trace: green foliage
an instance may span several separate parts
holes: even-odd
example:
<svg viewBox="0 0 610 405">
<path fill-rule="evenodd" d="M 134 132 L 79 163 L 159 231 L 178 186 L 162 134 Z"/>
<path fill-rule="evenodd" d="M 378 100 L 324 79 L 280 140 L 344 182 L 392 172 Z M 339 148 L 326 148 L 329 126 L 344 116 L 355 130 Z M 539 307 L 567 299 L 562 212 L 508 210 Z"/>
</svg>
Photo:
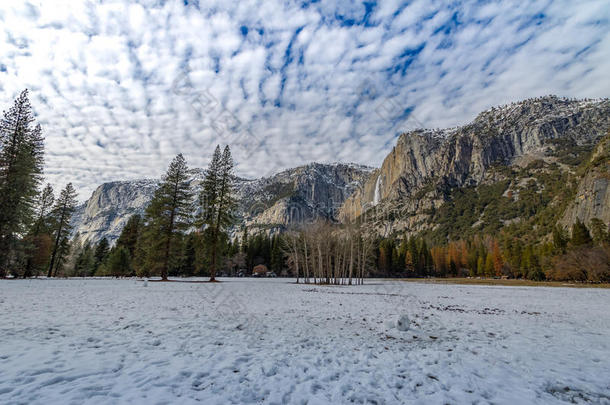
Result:
<svg viewBox="0 0 610 405">
<path fill-rule="evenodd" d="M 606 243 L 610 243 L 610 232 L 609 228 L 601 219 L 597 218 L 593 218 L 590 222 L 590 227 L 592 236 L 595 243 L 600 245 Z"/>
<path fill-rule="evenodd" d="M 175 266 L 179 257 L 176 253 L 177 248 L 173 244 L 180 234 L 191 226 L 192 198 L 189 179 L 189 171 L 184 157 L 180 154 L 174 158 L 156 191 L 151 202 L 146 210 L 145 217 L 146 228 L 142 233 L 142 243 L 140 247 L 146 252 L 146 256 L 141 265 L 149 268 L 146 273 L 160 274 L 163 280 L 167 279 L 171 267 Z"/>
<path fill-rule="evenodd" d="M 114 248 L 109 254 L 106 262 L 104 266 L 104 271 L 105 275 L 116 277 L 131 276 L 132 274 L 131 258 L 128 249 L 123 246 L 119 246 Z"/>
<path fill-rule="evenodd" d="M 593 242 L 588 229 L 585 224 L 580 221 L 580 219 L 577 219 L 572 228 L 572 237 L 570 241 L 571 245 L 576 247 L 579 246 L 589 245 Z"/>
<path fill-rule="evenodd" d="M 577 166 L 586 160 L 593 148 L 593 145 L 589 144 L 582 145 L 578 145 L 574 139 L 570 138 L 557 138 L 547 141 L 554 147 L 554 156 L 557 157 L 558 161 L 569 166 Z"/>
<path fill-rule="evenodd" d="M 442 243 L 448 240 L 456 240 L 468 236 L 472 236 L 478 233 L 494 233 L 499 231 L 502 226 L 500 219 L 507 217 L 513 217 L 514 213 L 506 210 L 509 203 L 508 198 L 502 196 L 509 184 L 508 180 L 488 185 L 482 185 L 478 187 L 471 187 L 455 189 L 450 193 L 449 200 L 437 210 L 432 221 L 440 225 L 427 236 L 437 243 Z M 479 222 L 477 228 L 472 226 Z"/>
<path fill-rule="evenodd" d="M 97 274 L 99 268 L 106 260 L 110 251 L 110 246 L 108 241 L 106 238 L 102 238 L 96 245 L 94 253 L 94 263 L 93 274 Z"/>
<path fill-rule="evenodd" d="M 203 183 L 203 188 L 199 198 L 202 210 L 198 223 L 201 226 L 205 225 L 211 229 L 209 244 L 211 251 L 210 276 L 211 281 L 215 279 L 216 271 L 218 260 L 221 256 L 220 252 L 219 243 L 226 229 L 234 223 L 234 213 L 236 206 L 236 201 L 234 195 L 235 181 L 235 177 L 233 172 L 234 166 L 229 146 L 227 144 L 221 156 L 220 149 L 218 145 L 215 150 Z"/>
<path fill-rule="evenodd" d="M 270 269 L 278 274 L 280 274 L 282 270 L 286 267 L 285 262 L 284 254 L 282 248 L 282 237 L 279 235 L 274 235 L 271 241 L 271 248 Z"/>
<path fill-rule="evenodd" d="M 132 215 L 129 219 L 122 231 L 116 243 L 116 247 L 125 247 L 128 251 L 131 257 L 134 257 L 136 253 L 136 249 L 139 237 L 140 237 L 143 225 L 142 218 L 138 215 Z"/>
<path fill-rule="evenodd" d="M 568 240 L 567 236 L 564 231 L 560 226 L 556 225 L 553 229 L 553 234 L 552 232 L 554 251 L 556 253 L 565 253 L 566 247 L 567 249 Z"/>
<path fill-rule="evenodd" d="M 73 275 L 83 277 L 93 276 L 95 273 L 95 250 L 91 243 L 87 242 L 84 246 L 81 247 L 76 256 L 75 262 L 74 264 Z"/>
<path fill-rule="evenodd" d="M 51 212 L 51 220 L 54 224 L 53 229 L 55 240 L 54 246 L 52 252 L 47 276 L 51 277 L 58 274 L 64 265 L 70 250 L 70 243 L 69 239 L 71 228 L 71 219 L 76 207 L 77 202 L 76 198 L 77 194 L 70 182 L 61 192 Z"/>
<path fill-rule="evenodd" d="M 16 250 L 20 247 L 19 240 L 20 236 L 26 234 L 34 218 L 34 210 L 38 193 L 38 187 L 42 180 L 44 146 L 42 132 L 40 125 L 34 125 L 34 117 L 28 97 L 28 93 L 25 89 L 18 97 L 11 108 L 5 112 L 0 122 L 0 277 L 6 276 L 7 270 L 11 264 L 21 253 Z"/>
</svg>

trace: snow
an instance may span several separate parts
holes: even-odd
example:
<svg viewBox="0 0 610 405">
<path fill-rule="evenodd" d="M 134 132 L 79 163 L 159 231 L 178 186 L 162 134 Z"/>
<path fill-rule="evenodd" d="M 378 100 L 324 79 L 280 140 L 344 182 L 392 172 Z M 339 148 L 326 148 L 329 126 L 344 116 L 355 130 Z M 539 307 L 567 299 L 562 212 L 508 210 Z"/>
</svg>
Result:
<svg viewBox="0 0 610 405">
<path fill-rule="evenodd" d="M 0 403 L 60 404 L 79 403 L 178 403 L 233 404 L 244 403 L 295 404 L 360 403 L 502 403 L 610 403 L 610 290 L 592 289 L 442 285 L 393 281 L 368 280 L 364 286 L 339 287 L 297 285 L 285 279 L 224 279 L 222 283 L 148 283 L 147 289 L 140 280 L 78 279 L 69 280 L 0 280 Z M 388 321 L 406 315 L 410 320 L 410 329 L 403 333 Z"/>
<path fill-rule="evenodd" d="M 377 177 L 375 186 L 373 204 L 375 206 L 380 202 L 381 198 L 381 190 L 382 180 L 381 173 L 379 173 Z"/>
<path fill-rule="evenodd" d="M 404 315 L 400 316 L 396 323 L 396 328 L 400 331 L 408 331 L 410 327 L 410 320 L 408 316 L 407 315 Z"/>
</svg>

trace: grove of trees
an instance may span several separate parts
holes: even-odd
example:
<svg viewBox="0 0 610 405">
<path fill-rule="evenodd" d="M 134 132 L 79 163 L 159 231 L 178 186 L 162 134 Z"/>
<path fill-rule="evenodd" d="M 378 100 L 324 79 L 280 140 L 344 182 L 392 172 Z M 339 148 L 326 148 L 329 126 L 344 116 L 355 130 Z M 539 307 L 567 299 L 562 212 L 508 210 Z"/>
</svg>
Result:
<svg viewBox="0 0 610 405">
<path fill-rule="evenodd" d="M 17 98 L 9 110 L 4 112 L 0 125 L 0 278 L 9 275 L 16 277 L 29 277 L 43 274 L 52 275 L 59 274 L 63 269 L 70 250 L 70 233 L 69 224 L 76 205 L 76 194 L 71 184 L 67 185 L 55 202 L 53 188 L 49 185 L 43 186 L 44 142 L 40 125 L 35 124 L 35 119 L 26 89 Z"/>
</svg>

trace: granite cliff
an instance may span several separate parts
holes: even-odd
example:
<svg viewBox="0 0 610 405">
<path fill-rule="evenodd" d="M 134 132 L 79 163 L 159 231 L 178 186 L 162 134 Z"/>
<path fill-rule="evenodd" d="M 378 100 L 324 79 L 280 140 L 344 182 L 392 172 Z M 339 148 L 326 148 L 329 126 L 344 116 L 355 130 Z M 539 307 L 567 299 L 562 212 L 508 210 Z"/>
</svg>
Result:
<svg viewBox="0 0 610 405">
<path fill-rule="evenodd" d="M 563 170 L 573 170 L 571 166 L 562 163 L 559 158 L 568 150 L 591 150 L 608 131 L 610 124 L 610 100 L 572 100 L 549 96 L 524 101 L 488 110 L 480 114 L 470 123 L 461 127 L 441 130 L 419 130 L 402 134 L 380 168 L 373 173 L 367 182 L 346 200 L 340 212 L 340 218 L 344 221 L 362 220 L 371 222 L 378 233 L 385 234 L 401 231 L 417 233 L 435 226 L 432 217 L 434 211 L 450 200 L 452 190 L 497 182 L 504 178 L 496 168 L 501 167 L 521 167 L 537 159 L 549 163 L 557 162 Z M 603 214 L 584 207 L 571 215 L 586 218 Z M 590 181 L 582 187 L 607 188 L 607 178 L 600 180 L 598 176 L 594 186 Z M 607 212 L 609 208 L 597 197 L 597 210 Z"/>
</svg>

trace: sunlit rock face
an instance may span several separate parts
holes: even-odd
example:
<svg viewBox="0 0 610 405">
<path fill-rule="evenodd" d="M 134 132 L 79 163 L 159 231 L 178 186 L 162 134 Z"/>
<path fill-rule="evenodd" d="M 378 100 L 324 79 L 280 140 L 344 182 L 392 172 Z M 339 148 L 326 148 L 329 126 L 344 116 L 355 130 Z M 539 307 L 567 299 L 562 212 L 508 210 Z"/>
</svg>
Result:
<svg viewBox="0 0 610 405">
<path fill-rule="evenodd" d="M 610 125 L 610 100 L 570 100 L 549 96 L 524 101 L 489 110 L 480 114 L 470 123 L 461 127 L 441 130 L 417 130 L 402 134 L 380 168 L 373 173 L 365 184 L 346 200 L 340 212 L 340 218 L 344 221 L 352 221 L 364 215 L 377 217 L 377 223 L 395 230 L 406 229 L 415 233 L 427 228 L 424 212 L 438 207 L 446 201 L 446 197 L 450 190 L 457 187 L 471 186 L 494 180 L 489 177 L 491 167 L 501 165 L 508 166 L 532 159 L 546 159 L 550 161 L 561 146 L 560 140 L 571 140 L 577 145 L 594 145 L 607 133 Z M 581 204 L 579 214 L 570 214 L 572 218 L 603 214 L 591 211 L 593 206 L 602 207 L 608 196 L 600 191 L 606 189 L 608 183 L 598 178 L 595 184 L 590 180 L 585 187 L 596 192 L 590 191 L 584 194 L 592 195 L 590 204 Z M 388 214 L 388 211 L 399 210 L 401 215 Z"/>
</svg>

